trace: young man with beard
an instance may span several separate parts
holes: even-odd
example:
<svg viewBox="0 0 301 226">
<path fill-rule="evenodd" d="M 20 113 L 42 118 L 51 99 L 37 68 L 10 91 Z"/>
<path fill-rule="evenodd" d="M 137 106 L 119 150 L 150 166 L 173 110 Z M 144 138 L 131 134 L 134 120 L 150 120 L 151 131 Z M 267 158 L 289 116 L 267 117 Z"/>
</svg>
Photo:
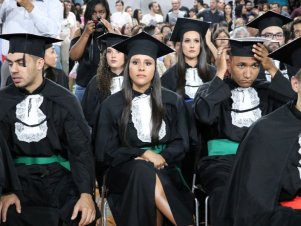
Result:
<svg viewBox="0 0 301 226">
<path fill-rule="evenodd" d="M 283 77 L 280 71 L 276 68 L 271 59 L 267 57 L 268 53 L 262 43 L 267 40 L 260 38 L 245 38 L 243 39 L 230 39 L 230 56 L 227 63 L 226 56 L 227 49 L 219 49 L 216 61 L 217 69 L 216 76 L 211 81 L 201 85 L 194 99 L 194 110 L 195 116 L 198 122 L 198 127 L 206 144 L 208 152 L 208 156 L 201 158 L 198 165 L 198 171 L 203 189 L 210 195 L 210 205 L 213 210 L 217 209 L 220 203 L 219 190 L 223 190 L 231 172 L 238 146 L 250 126 L 261 117 L 271 112 L 281 106 L 294 97 L 294 94 L 287 79 Z M 272 76 L 272 82 L 257 79 L 260 68 L 260 63 Z M 232 76 L 229 78 L 224 78 L 225 72 L 228 70 Z M 211 224 L 215 226 L 219 224 L 214 224 L 214 217 L 211 217 Z"/>
<path fill-rule="evenodd" d="M 285 45 L 285 39 L 284 32 L 282 28 L 282 26 L 292 21 L 293 20 L 280 14 L 276 13 L 272 11 L 267 11 L 267 12 L 256 18 L 250 22 L 245 26 L 247 26 L 255 28 L 259 30 L 259 36 L 272 40 L 266 44 L 269 52 L 270 53 L 274 51 L 281 46 Z M 274 63 L 278 69 L 282 72 L 283 76 L 285 76 L 288 80 L 291 75 L 288 75 L 287 69 L 283 63 L 279 61 L 274 61 Z M 266 78 L 266 80 L 271 81 L 271 74 L 261 68 L 261 70 L 258 77 L 263 79 Z"/>
<path fill-rule="evenodd" d="M 15 165 L 17 176 L 9 179 L 15 184 L 20 186 L 13 186 L 6 189 L 0 200 L 1 225 L 15 225 L 53 226 L 63 222 L 69 225 L 87 225 L 94 221 L 96 213 L 92 194 L 95 183 L 93 157 L 90 145 L 90 137 L 89 128 L 85 120 L 80 106 L 75 96 L 62 87 L 43 77 L 45 46 L 60 40 L 29 34 L 7 34 L 0 37 L 10 41 L 7 59 L 13 83 L 0 91 L 0 103 L 1 107 L 0 118 L 0 129 L 6 141 Z"/>
</svg>

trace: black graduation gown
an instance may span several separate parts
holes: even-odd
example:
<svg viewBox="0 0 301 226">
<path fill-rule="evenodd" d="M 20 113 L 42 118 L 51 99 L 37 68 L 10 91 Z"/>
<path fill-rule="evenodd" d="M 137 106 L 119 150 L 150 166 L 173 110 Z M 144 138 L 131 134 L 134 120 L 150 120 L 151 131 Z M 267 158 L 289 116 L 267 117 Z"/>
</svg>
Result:
<svg viewBox="0 0 301 226">
<path fill-rule="evenodd" d="M 108 185 L 109 191 L 108 198 L 110 207 L 115 220 L 118 225 L 126 226 L 139 225 L 151 226 L 155 225 L 156 216 L 154 191 L 156 174 L 160 179 L 162 184 L 177 225 L 181 226 L 193 224 L 192 215 L 192 204 L 191 195 L 187 187 L 183 185 L 181 178 L 176 166 L 184 156 L 185 152 L 188 148 L 188 139 L 187 126 L 183 113 L 183 103 L 180 97 L 174 93 L 162 88 L 162 98 L 165 111 L 164 121 L 166 125 L 166 134 L 163 138 L 159 140 L 159 144 L 163 144 L 168 145 L 161 154 L 169 165 L 162 170 L 158 170 L 149 162 L 138 160 L 134 160 L 135 157 L 140 156 L 145 152 L 144 147 L 151 147 L 155 145 L 150 142 L 143 142 L 138 137 L 138 132 L 134 125 L 131 117 L 128 124 L 127 136 L 128 145 L 122 145 L 119 135 L 120 120 L 122 111 L 124 105 L 123 94 L 123 90 L 112 95 L 105 100 L 102 105 L 96 133 L 96 157 L 98 161 L 106 160 L 110 166 L 108 177 Z M 134 97 L 142 94 L 135 92 Z"/>
<path fill-rule="evenodd" d="M 21 202 L 23 206 L 40 206 L 49 207 L 60 210 L 60 217 L 68 223 L 70 220 L 70 215 L 80 193 L 88 193 L 92 194 L 95 182 L 94 171 L 94 164 L 92 152 L 90 145 L 90 133 L 79 103 L 73 94 L 48 79 L 44 79 L 43 84 L 31 94 L 22 89 L 16 88 L 13 84 L 0 91 L 0 103 L 2 107 L 0 114 L 0 128 L 11 152 L 12 157 L 15 158 L 22 156 L 37 157 L 46 157 L 54 155 L 60 155 L 64 158 L 70 160 L 71 172 L 66 169 L 57 163 L 42 165 L 32 165 L 16 164 L 17 173 L 22 187 Z M 28 110 L 28 115 L 31 115 L 31 110 L 35 105 L 31 102 L 35 101 L 34 96 L 43 97 L 38 113 L 45 115 L 45 120 L 46 128 L 39 130 L 46 133 L 44 138 L 39 137 L 37 141 L 35 136 L 30 137 L 31 141 L 27 138 L 24 140 L 20 139 L 23 129 L 27 127 L 17 114 L 23 115 L 22 107 Z M 30 100 L 28 109 L 22 105 L 26 99 Z M 35 222 L 48 222 L 37 216 Z M 16 112 L 17 105 L 20 105 L 18 109 L 22 114 Z"/>
<path fill-rule="evenodd" d="M 21 191 L 21 187 L 20 184 L 14 164 L 14 163 L 7 145 L 6 141 L 5 141 L 1 131 L 0 129 L 0 197 L 2 194 L 2 190 L 4 194 L 7 190 L 12 191 L 13 191 L 17 193 Z"/>
<path fill-rule="evenodd" d="M 62 69 L 52 68 L 50 67 L 46 69 L 44 74 L 45 78 L 47 78 L 62 86 L 67 89 L 69 89 L 68 80 L 68 78 L 64 71 Z"/>
<path fill-rule="evenodd" d="M 296 195 L 301 195 L 301 182 L 300 173 L 297 167 L 300 167 L 300 161 L 301 157 L 300 150 L 301 118 L 301 114 L 295 107 L 295 103 L 289 103 L 270 114 L 260 119 L 251 127 L 246 136 L 240 144 L 230 180 L 224 192 L 222 202 L 219 209 L 215 209 L 213 220 L 214 226 L 282 226 L 299 226 L 301 222 L 301 210 L 296 210 L 278 205 L 280 201 L 292 200 Z"/>
<path fill-rule="evenodd" d="M 185 110 L 186 118 L 188 125 L 190 140 L 190 152 L 185 158 L 182 165 L 183 173 L 190 185 L 192 182 L 192 177 L 194 169 L 196 153 L 198 155 L 201 148 L 200 136 L 197 130 L 195 118 L 193 113 L 192 108 L 193 99 L 189 97 L 185 92 L 183 98 L 185 102 Z M 170 68 L 162 75 L 161 80 L 162 86 L 177 93 L 177 86 L 179 78 L 178 72 L 177 70 L 178 64 L 176 64 Z M 209 76 L 210 80 L 215 76 L 216 72 L 216 68 L 208 64 Z M 192 67 L 187 64 L 186 65 L 187 69 Z"/>
<path fill-rule="evenodd" d="M 194 106 L 194 110 L 196 118 L 200 124 L 200 128 L 202 132 L 202 136 L 206 141 L 216 139 L 227 139 L 238 143 L 241 141 L 249 127 L 246 126 L 240 127 L 233 125 L 231 113 L 233 101 L 231 97 L 231 90 L 237 88 L 237 84 L 234 83 L 233 80 L 228 78 L 223 80 L 216 76 L 213 80 L 201 86 L 196 95 Z M 295 97 L 295 93 L 293 92 L 289 81 L 278 71 L 271 83 L 264 80 L 256 80 L 252 86 L 257 92 L 259 100 L 259 105 L 253 108 L 248 110 L 249 111 L 259 108 L 261 111 L 261 116 L 266 115 L 284 104 Z M 201 181 L 204 188 L 210 194 L 217 186 L 224 185 L 231 170 L 235 156 L 233 155 L 225 155 L 223 156 L 208 156 L 202 158 L 198 165 L 198 170 Z M 240 113 L 244 113 L 244 111 L 239 112 Z"/>
</svg>

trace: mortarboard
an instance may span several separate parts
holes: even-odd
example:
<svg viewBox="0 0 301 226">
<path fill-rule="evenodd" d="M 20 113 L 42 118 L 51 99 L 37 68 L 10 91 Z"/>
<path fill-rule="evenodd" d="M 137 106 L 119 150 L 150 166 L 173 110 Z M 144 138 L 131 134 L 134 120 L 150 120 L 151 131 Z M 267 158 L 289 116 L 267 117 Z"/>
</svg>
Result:
<svg viewBox="0 0 301 226">
<path fill-rule="evenodd" d="M 151 57 L 156 60 L 158 58 L 174 51 L 174 50 L 169 47 L 155 38 L 145 32 L 142 32 L 125 40 L 117 44 L 112 46 L 112 48 L 124 53 L 130 58 L 134 55 L 138 54 L 147 55 Z"/>
<path fill-rule="evenodd" d="M 105 33 L 105 34 L 98 36 L 97 39 L 99 46 L 101 46 L 101 44 L 105 45 L 106 47 L 107 48 L 112 46 L 130 37 L 122 35 L 121 35 L 113 33 Z"/>
<path fill-rule="evenodd" d="M 260 32 L 266 28 L 272 26 L 276 26 L 281 27 L 286 24 L 292 21 L 294 21 L 290 18 L 274 12 L 272 11 L 267 11 L 267 12 L 258 17 L 251 21 L 247 24 L 245 25 L 247 26 L 259 29 Z"/>
<path fill-rule="evenodd" d="M 201 37 L 203 37 L 204 38 L 208 29 L 209 28 L 211 23 L 201 21 L 193 19 L 183 18 L 178 18 L 174 27 L 172 34 L 170 38 L 170 41 L 179 42 L 182 40 L 184 33 L 188 32 L 189 31 L 195 31 L 199 33 L 200 33 Z"/>
<path fill-rule="evenodd" d="M 300 61 L 301 55 L 301 37 L 300 37 L 282 46 L 268 55 L 270 57 L 274 59 L 278 60 L 283 63 L 287 64 L 291 66 L 295 69 L 297 70 L 301 69 L 301 59 Z"/>
<path fill-rule="evenodd" d="M 0 39 L 4 39 L 9 41 L 9 49 L 8 53 L 24 53 L 39 57 L 44 58 L 45 50 L 46 46 L 53 43 L 63 41 L 61 40 L 49 37 L 40 36 L 26 33 L 13 33 L 11 34 L 4 34 L 0 35 Z"/>
<path fill-rule="evenodd" d="M 230 46 L 231 50 L 230 49 L 231 56 L 235 56 L 252 57 L 254 56 L 254 53 L 252 51 L 253 45 L 259 43 L 263 43 L 271 40 L 268 39 L 259 37 L 246 37 L 244 38 L 229 39 Z"/>
</svg>

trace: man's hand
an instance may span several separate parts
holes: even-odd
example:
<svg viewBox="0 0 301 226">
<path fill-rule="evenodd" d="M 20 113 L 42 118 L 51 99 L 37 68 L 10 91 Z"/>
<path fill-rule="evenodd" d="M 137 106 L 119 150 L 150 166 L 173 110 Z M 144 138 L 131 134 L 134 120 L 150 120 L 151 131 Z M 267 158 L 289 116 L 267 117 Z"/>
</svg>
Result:
<svg viewBox="0 0 301 226">
<path fill-rule="evenodd" d="M 81 212 L 81 219 L 79 223 L 79 226 L 82 226 L 87 225 L 91 223 L 95 220 L 96 212 L 94 203 L 91 195 L 87 193 L 82 193 L 74 208 L 71 219 L 72 220 L 76 219 L 76 216 L 77 218 L 79 212 Z"/>
<path fill-rule="evenodd" d="M 5 195 L 1 196 L 0 201 L 0 223 L 2 218 L 2 222 L 6 222 L 7 217 L 7 213 L 8 209 L 11 205 L 15 205 L 17 213 L 21 213 L 21 204 L 19 198 L 14 194 L 7 194 L 9 195 Z"/>
<path fill-rule="evenodd" d="M 256 43 L 258 44 L 253 45 L 253 49 L 254 57 L 261 62 L 262 65 L 265 70 L 269 72 L 272 78 L 273 78 L 276 73 L 278 69 L 277 68 L 274 64 L 271 58 L 268 57 L 268 51 L 264 45 L 260 43 Z"/>
<path fill-rule="evenodd" d="M 33 10 L 34 6 L 31 0 L 16 0 L 18 4 L 26 9 L 29 13 Z"/>
<path fill-rule="evenodd" d="M 224 76 L 227 70 L 227 52 L 228 48 L 222 47 L 220 47 L 217 52 L 216 62 L 215 62 L 217 70 L 216 74 L 219 78 L 223 80 L 224 78 Z"/>
</svg>

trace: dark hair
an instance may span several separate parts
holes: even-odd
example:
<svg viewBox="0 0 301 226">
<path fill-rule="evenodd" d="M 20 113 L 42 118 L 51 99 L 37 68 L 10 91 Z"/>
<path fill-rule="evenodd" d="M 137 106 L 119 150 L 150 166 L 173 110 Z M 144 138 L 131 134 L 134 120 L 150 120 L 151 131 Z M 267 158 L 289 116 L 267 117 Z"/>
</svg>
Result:
<svg viewBox="0 0 301 226">
<path fill-rule="evenodd" d="M 140 9 L 135 9 L 133 13 L 133 19 L 134 17 L 137 21 L 139 25 L 140 23 L 140 21 L 138 15 L 140 10 L 141 12 L 141 9 Z"/>
<path fill-rule="evenodd" d="M 229 37 L 227 38 L 230 38 L 230 34 L 229 34 L 228 30 L 222 27 L 219 27 L 219 29 L 218 27 L 212 35 L 212 41 L 216 47 L 216 40 L 219 35 L 219 34 L 224 33 Z"/>
<path fill-rule="evenodd" d="M 100 4 L 105 8 L 106 12 L 106 20 L 110 21 L 110 14 L 111 16 L 109 5 L 107 1 L 108 0 L 90 0 L 92 1 L 88 1 L 84 15 L 84 21 L 85 25 L 90 19 L 91 21 L 92 16 L 94 12 L 95 6 L 98 4 Z"/>
<path fill-rule="evenodd" d="M 149 26 L 145 26 L 143 29 L 143 31 L 149 34 L 150 35 L 154 35 L 155 33 L 156 26 L 152 25 L 147 25 Z"/>
<path fill-rule="evenodd" d="M 153 2 L 150 2 L 148 6 L 149 10 L 152 8 L 154 3 L 158 3 L 155 1 L 151 1 Z"/>
<path fill-rule="evenodd" d="M 201 78 L 203 82 L 206 82 L 210 80 L 210 75 L 207 63 L 207 55 L 204 42 L 202 37 L 200 33 L 200 42 L 201 46 L 200 53 L 198 57 L 198 59 L 197 68 L 199 77 Z M 177 93 L 183 96 L 185 92 L 184 91 L 185 81 L 186 69 L 187 69 L 185 61 L 185 57 L 182 48 L 180 48 L 178 55 L 177 72 L 179 77 L 177 85 Z M 182 43 L 181 41 L 181 45 L 182 47 Z"/>
<path fill-rule="evenodd" d="M 164 115 L 164 110 L 162 101 L 161 88 L 161 83 L 159 75 L 156 70 L 153 78 L 151 86 L 151 98 L 152 118 L 151 116 L 152 124 L 151 139 L 152 143 L 158 144 L 159 138 L 159 133 Z M 133 92 L 132 87 L 132 82 L 129 73 L 129 69 L 130 59 L 125 66 L 123 86 L 122 93 L 123 91 L 124 104 L 120 122 L 120 137 L 123 144 L 129 146 L 127 136 L 127 129 L 130 116 L 131 112 Z M 156 69 L 156 62 L 155 67 Z"/>
<path fill-rule="evenodd" d="M 294 38 L 295 38 L 294 29 L 294 25 L 301 23 L 301 18 L 299 18 L 295 19 L 292 23 L 291 21 L 291 30 L 290 28 L 291 32 L 291 37 Z"/>
<path fill-rule="evenodd" d="M 123 6 L 124 6 L 124 2 L 122 0 L 118 0 L 115 2 L 115 6 L 117 3 L 121 3 L 122 5 Z"/>
</svg>

